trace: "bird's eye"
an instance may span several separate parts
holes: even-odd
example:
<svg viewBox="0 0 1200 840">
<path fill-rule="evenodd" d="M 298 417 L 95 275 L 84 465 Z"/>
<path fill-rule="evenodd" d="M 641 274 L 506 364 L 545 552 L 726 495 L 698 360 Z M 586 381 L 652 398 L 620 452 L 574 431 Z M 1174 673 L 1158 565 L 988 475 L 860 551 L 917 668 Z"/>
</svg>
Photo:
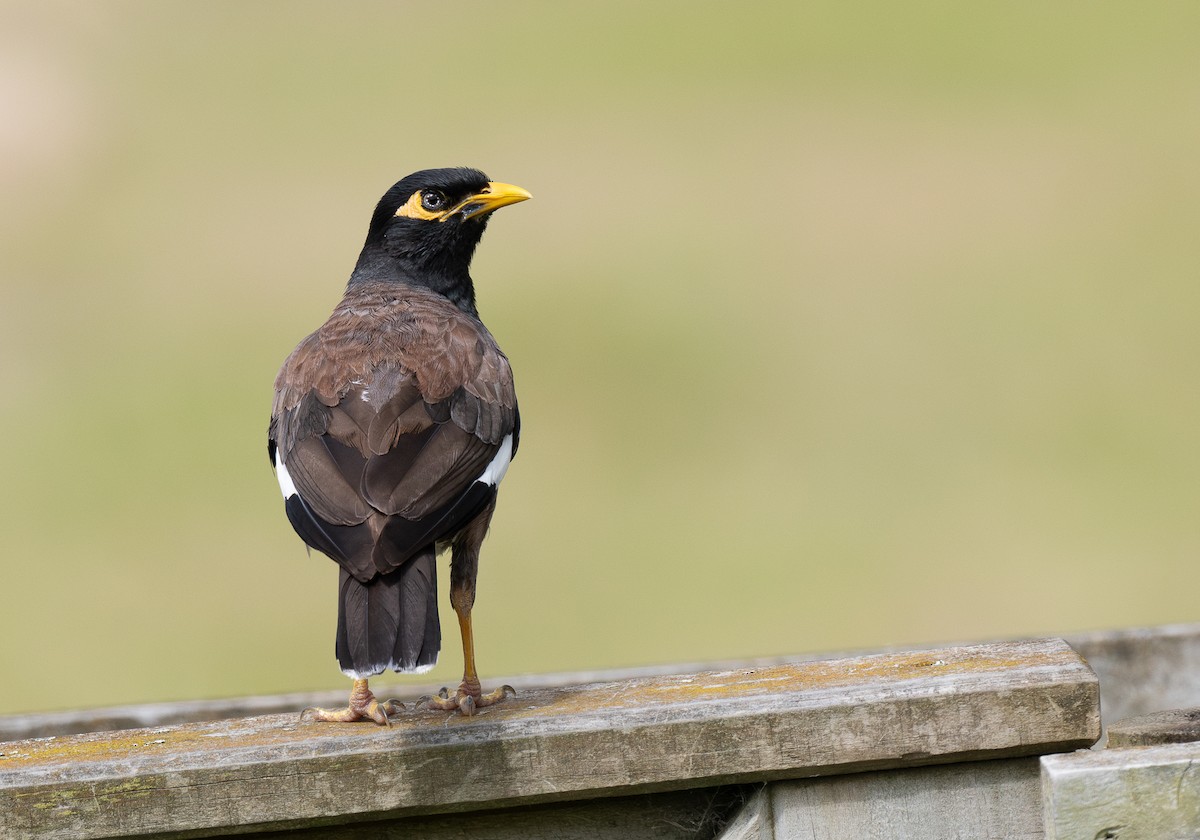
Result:
<svg viewBox="0 0 1200 840">
<path fill-rule="evenodd" d="M 428 211 L 437 211 L 442 209 L 446 202 L 446 198 L 444 194 L 435 190 L 423 190 L 421 196 L 421 203 L 423 208 Z"/>
</svg>

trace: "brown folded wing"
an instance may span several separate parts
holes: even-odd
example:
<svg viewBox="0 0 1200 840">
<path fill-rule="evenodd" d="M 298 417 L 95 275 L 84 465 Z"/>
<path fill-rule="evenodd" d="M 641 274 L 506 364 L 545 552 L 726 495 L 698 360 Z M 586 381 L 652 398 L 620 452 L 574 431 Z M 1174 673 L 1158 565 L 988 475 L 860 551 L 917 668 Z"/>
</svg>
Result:
<svg viewBox="0 0 1200 840">
<path fill-rule="evenodd" d="M 338 548 L 340 528 L 365 526 L 375 544 L 392 516 L 419 524 L 428 518 L 429 528 L 389 528 L 388 534 L 406 533 L 423 545 L 388 545 L 386 551 L 373 550 L 370 563 L 362 555 L 362 528 L 346 535 L 344 556 L 334 557 L 356 577 L 387 571 L 432 540 L 451 535 L 440 532 L 454 520 L 447 512 L 495 457 L 505 437 L 516 432 L 517 410 L 511 368 L 485 327 L 436 294 L 388 284 L 353 287 L 325 325 L 301 342 L 279 372 L 270 436 L 304 503 L 328 536 Z M 314 545 L 328 554 L 327 545 Z"/>
</svg>

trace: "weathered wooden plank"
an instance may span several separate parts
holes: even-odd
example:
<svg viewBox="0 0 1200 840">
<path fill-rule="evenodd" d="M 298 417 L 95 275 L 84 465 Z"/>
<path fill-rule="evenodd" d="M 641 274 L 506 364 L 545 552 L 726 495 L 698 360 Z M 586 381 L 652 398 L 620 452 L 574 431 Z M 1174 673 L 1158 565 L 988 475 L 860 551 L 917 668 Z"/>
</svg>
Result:
<svg viewBox="0 0 1200 840">
<path fill-rule="evenodd" d="M 933 840 L 1042 840 L 1044 833 L 1038 759 L 1033 757 L 884 771 L 816 779 L 773 782 L 768 785 L 771 821 L 775 837 L 791 840 L 861 840 L 865 838 L 915 838 Z"/>
<path fill-rule="evenodd" d="M 345 704 L 347 684 L 335 690 L 136 704 L 0 716 L 0 741 L 18 740 L 123 729 L 146 728 L 287 713 L 310 706 L 331 707 Z M 535 689 L 719 670 L 750 669 L 830 657 L 779 657 L 723 662 L 673 664 L 609 670 L 490 677 L 489 684 L 511 684 L 521 693 Z M 441 684 L 410 683 L 388 687 L 384 677 L 372 681 L 372 687 L 382 696 L 394 696 L 403 700 L 437 692 Z"/>
<path fill-rule="evenodd" d="M 1187 743 L 1200 741 L 1200 708 L 1169 710 L 1120 720 L 1108 727 L 1108 747 L 1148 746 L 1172 743 Z"/>
<path fill-rule="evenodd" d="M 1192 743 L 1079 752 L 1071 754 L 1046 756 L 1041 759 L 1046 839 L 1053 840 L 1161 840 L 1167 838 L 1193 838 L 1200 834 L 1200 744 Z"/>
<path fill-rule="evenodd" d="M 1067 637 L 1068 643 L 1084 657 L 1099 677 L 1101 684 L 1101 703 L 1105 723 L 1164 710 L 1200 706 L 1200 624 L 1180 624 L 1104 631 Z"/>
<path fill-rule="evenodd" d="M 1100 678 L 1103 716 L 1109 721 L 1171 708 L 1200 706 L 1200 623 L 1100 631 L 1067 637 L 1066 641 L 1087 660 Z M 343 701 L 344 688 L 339 690 L 263 696 L 206 699 L 0 716 L 0 741 L 207 721 L 283 713 L 307 706 L 333 706 Z M 885 650 L 806 654 L 718 662 L 654 665 L 628 669 L 498 677 L 491 682 L 512 684 L 519 690 L 718 670 L 752 669 L 827 659 L 854 657 L 877 653 L 912 652 L 925 648 L 903 648 Z M 402 696 L 415 697 L 436 691 L 437 685 L 405 685 L 396 689 Z"/>
<path fill-rule="evenodd" d="M 1040 640 L 655 678 L 536 690 L 470 718 L 422 712 L 403 716 L 389 729 L 365 725 L 298 723 L 294 714 L 0 744 L 0 835 L 57 837 L 172 836 L 289 828 L 424 814 L 981 758 L 1029 755 L 1084 746 L 1098 737 L 1098 687 L 1094 674 L 1062 640 Z"/>
</svg>

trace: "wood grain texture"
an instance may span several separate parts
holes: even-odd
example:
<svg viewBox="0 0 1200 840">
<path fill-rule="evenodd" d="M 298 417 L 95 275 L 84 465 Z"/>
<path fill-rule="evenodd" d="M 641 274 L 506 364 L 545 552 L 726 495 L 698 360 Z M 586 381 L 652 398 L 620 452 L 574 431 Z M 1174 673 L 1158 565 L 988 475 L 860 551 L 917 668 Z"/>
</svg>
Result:
<svg viewBox="0 0 1200 840">
<path fill-rule="evenodd" d="M 1076 752 L 1072 754 L 1045 756 L 1041 760 L 1046 840 L 1164 840 L 1168 838 L 1193 838 L 1200 834 L 1200 743 Z"/>
<path fill-rule="evenodd" d="M 356 821 L 728 784 L 962 760 L 1032 755 L 1087 746 L 1099 736 L 1098 687 L 1094 674 L 1062 640 L 1040 640 L 643 679 L 536 690 L 470 718 L 415 712 L 388 729 L 366 724 L 300 724 L 292 714 L 0 744 L 0 837 L 206 836 L 232 831 L 287 829 Z"/>
<path fill-rule="evenodd" d="M 1172 743 L 1187 743 L 1200 741 L 1200 708 L 1169 710 L 1120 720 L 1110 725 L 1107 730 L 1109 747 L 1148 746 Z"/>
<path fill-rule="evenodd" d="M 1067 641 L 1084 657 L 1101 681 L 1101 703 L 1105 723 L 1164 710 L 1200 706 L 1200 624 L 1178 624 L 1163 626 L 1109 630 L 1068 637 Z"/>
<path fill-rule="evenodd" d="M 925 840 L 1039 840 L 1044 836 L 1038 758 L 1021 758 L 874 772 L 818 779 L 774 782 L 768 788 L 774 836 L 791 840 L 862 840 L 866 838 L 919 838 Z"/>
</svg>

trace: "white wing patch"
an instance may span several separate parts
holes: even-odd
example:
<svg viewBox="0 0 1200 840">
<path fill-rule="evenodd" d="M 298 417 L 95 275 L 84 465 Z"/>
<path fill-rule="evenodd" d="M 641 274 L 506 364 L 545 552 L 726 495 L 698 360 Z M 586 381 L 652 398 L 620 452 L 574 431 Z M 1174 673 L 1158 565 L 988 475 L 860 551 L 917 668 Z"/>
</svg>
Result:
<svg viewBox="0 0 1200 840">
<path fill-rule="evenodd" d="M 498 451 L 489 464 L 476 480 L 494 487 L 499 485 L 505 474 L 511 460 L 512 454 L 513 435 L 510 433 L 504 438 Z M 274 457 L 276 476 L 282 493 L 285 500 L 298 493 L 293 481 L 285 466 L 277 449 Z"/>
<path fill-rule="evenodd" d="M 511 460 L 512 454 L 513 435 L 510 433 L 504 438 L 498 451 L 490 463 L 476 480 L 494 487 L 498 485 L 504 476 Z"/>
<path fill-rule="evenodd" d="M 279 449 L 277 447 L 274 458 L 276 474 L 283 496 L 285 500 L 298 493 L 295 486 L 282 460 Z"/>
</svg>

